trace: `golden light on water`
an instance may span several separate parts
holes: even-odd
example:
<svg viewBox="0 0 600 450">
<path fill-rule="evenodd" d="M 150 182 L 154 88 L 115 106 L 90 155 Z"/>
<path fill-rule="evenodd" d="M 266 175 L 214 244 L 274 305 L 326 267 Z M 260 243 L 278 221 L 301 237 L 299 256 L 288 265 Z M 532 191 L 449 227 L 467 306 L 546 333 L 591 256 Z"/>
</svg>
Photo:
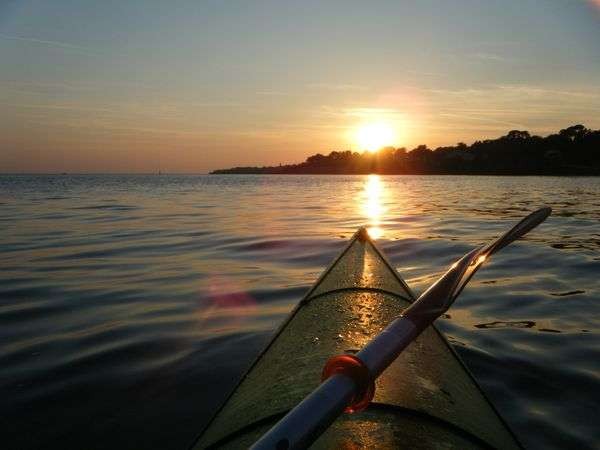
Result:
<svg viewBox="0 0 600 450">
<path fill-rule="evenodd" d="M 368 221 L 368 225 L 367 230 L 370 236 L 375 239 L 382 237 L 384 235 L 384 231 L 381 225 L 382 218 L 385 211 L 383 199 L 384 195 L 384 185 L 379 175 L 372 174 L 367 177 L 363 192 L 363 201 L 362 205 L 363 211 Z"/>
<path fill-rule="evenodd" d="M 386 146 L 391 146 L 395 144 L 397 139 L 397 135 L 395 127 L 389 123 L 384 122 L 365 123 L 357 128 L 355 138 L 360 150 L 365 150 L 370 152 L 374 152 Z"/>
</svg>

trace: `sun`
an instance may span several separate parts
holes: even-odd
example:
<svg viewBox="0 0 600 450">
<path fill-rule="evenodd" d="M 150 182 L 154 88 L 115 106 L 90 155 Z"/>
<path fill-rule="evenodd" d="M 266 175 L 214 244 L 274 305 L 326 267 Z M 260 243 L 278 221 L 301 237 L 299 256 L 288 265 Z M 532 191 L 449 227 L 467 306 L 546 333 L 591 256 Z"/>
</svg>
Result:
<svg viewBox="0 0 600 450">
<path fill-rule="evenodd" d="M 376 122 L 374 123 L 367 123 L 358 127 L 356 131 L 356 141 L 361 150 L 366 150 L 370 152 L 375 152 L 383 147 L 393 145 L 396 140 L 396 129 L 391 125 L 384 122 Z"/>
</svg>

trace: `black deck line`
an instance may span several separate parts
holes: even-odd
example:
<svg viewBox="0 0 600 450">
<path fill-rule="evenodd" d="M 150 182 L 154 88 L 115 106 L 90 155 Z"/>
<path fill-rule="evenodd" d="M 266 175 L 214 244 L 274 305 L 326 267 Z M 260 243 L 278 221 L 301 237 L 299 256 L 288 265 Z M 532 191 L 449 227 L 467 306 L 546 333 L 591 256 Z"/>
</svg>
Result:
<svg viewBox="0 0 600 450">
<path fill-rule="evenodd" d="M 346 292 L 351 292 L 355 291 L 360 292 L 367 292 L 384 294 L 390 296 L 397 297 L 410 303 L 412 302 L 412 300 L 397 293 L 385 289 L 366 287 L 355 286 L 351 287 L 347 287 L 334 289 L 326 291 L 304 299 L 302 305 L 306 305 L 314 300 L 319 298 L 333 293 Z"/>
<path fill-rule="evenodd" d="M 495 449 L 490 444 L 473 434 L 456 425 L 435 416 L 419 411 L 398 406 L 373 402 L 368 406 L 368 410 L 373 409 L 405 416 L 409 416 L 433 423 L 452 432 L 453 433 L 460 436 L 465 439 L 486 449 Z M 239 437 L 257 428 L 270 423 L 275 423 L 285 416 L 290 411 L 288 410 L 282 412 L 270 415 L 230 433 L 225 437 L 205 447 L 207 450 L 212 449 L 218 449 Z"/>
</svg>

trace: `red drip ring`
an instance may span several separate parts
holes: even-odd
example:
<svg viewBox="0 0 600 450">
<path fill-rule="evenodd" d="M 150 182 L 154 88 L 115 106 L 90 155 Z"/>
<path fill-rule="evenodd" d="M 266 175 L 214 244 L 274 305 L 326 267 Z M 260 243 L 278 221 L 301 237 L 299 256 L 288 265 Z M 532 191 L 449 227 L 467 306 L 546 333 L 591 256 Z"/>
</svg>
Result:
<svg viewBox="0 0 600 450">
<path fill-rule="evenodd" d="M 351 378 L 357 384 L 357 390 L 350 404 L 344 411 L 350 413 L 364 410 L 370 403 L 374 396 L 375 390 L 374 382 L 371 378 L 368 369 L 362 361 L 354 355 L 345 354 L 332 357 L 327 361 L 323 370 L 321 381 L 323 381 L 335 374 L 343 374 Z"/>
</svg>

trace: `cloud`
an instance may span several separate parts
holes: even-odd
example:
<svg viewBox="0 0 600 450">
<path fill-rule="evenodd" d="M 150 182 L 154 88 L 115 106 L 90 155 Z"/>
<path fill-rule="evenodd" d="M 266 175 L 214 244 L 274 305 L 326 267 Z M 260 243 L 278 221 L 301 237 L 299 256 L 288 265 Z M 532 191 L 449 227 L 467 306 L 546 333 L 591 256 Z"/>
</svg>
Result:
<svg viewBox="0 0 600 450">
<path fill-rule="evenodd" d="M 364 91 L 370 89 L 369 87 L 360 85 L 350 84 L 340 84 L 318 83 L 313 83 L 306 86 L 311 89 L 317 89 L 339 91 Z"/>
<path fill-rule="evenodd" d="M 43 40 L 35 38 L 0 34 L 0 39 L 24 42 L 36 44 L 44 46 L 51 47 L 83 54 L 100 54 L 100 53 L 89 48 L 68 43 L 56 41 L 48 40 Z"/>
<path fill-rule="evenodd" d="M 526 126 L 521 122 L 503 120 L 497 117 L 497 113 L 491 113 L 487 111 L 480 111 L 475 114 L 469 114 L 465 110 L 455 113 L 440 112 L 438 116 L 453 119 L 459 119 L 462 123 L 469 121 L 482 122 L 499 125 L 512 128 L 525 128 Z"/>
<path fill-rule="evenodd" d="M 202 102 L 190 104 L 189 106 L 197 107 L 202 108 L 240 108 L 248 106 L 243 103 L 235 101 L 205 101 L 207 102 Z"/>
<path fill-rule="evenodd" d="M 600 99 L 600 87 L 594 88 L 589 88 L 585 90 L 577 90 L 569 89 L 544 87 L 525 85 L 497 85 L 496 88 L 508 94 L 533 97 L 543 97 L 551 99 L 560 97 L 561 99 L 568 98 L 584 100 Z"/>
<path fill-rule="evenodd" d="M 515 60 L 510 58 L 509 58 L 493 53 L 489 53 L 479 52 L 472 55 L 473 58 L 487 61 L 504 62 L 512 62 Z"/>
<path fill-rule="evenodd" d="M 383 118 L 392 118 L 404 115 L 406 113 L 403 111 L 391 108 L 380 108 L 358 107 L 353 108 L 344 109 L 344 113 L 348 116 L 352 117 L 365 118 L 370 118 L 374 117 Z"/>
<path fill-rule="evenodd" d="M 566 89 L 562 87 L 555 87 L 549 86 L 545 87 L 530 85 L 497 84 L 478 88 L 456 89 L 417 89 L 430 97 L 428 102 L 437 104 L 441 101 L 447 104 L 456 102 L 456 106 L 465 106 L 469 103 L 478 102 L 491 105 L 489 109 L 496 108 L 507 103 L 518 104 L 527 107 L 527 102 L 533 101 L 564 106 L 578 103 L 592 107 L 594 101 L 600 101 L 600 86 L 591 86 L 580 89 Z"/>
<path fill-rule="evenodd" d="M 93 107 L 65 104 L 14 104 L 0 103 L 0 104 L 17 108 L 45 109 L 54 110 L 76 111 L 80 112 L 84 111 L 89 112 L 113 112 L 113 109 L 109 108 Z"/>
<path fill-rule="evenodd" d="M 257 95 L 266 96 L 292 96 L 293 94 L 288 92 L 278 91 L 260 91 L 256 92 Z"/>
</svg>

